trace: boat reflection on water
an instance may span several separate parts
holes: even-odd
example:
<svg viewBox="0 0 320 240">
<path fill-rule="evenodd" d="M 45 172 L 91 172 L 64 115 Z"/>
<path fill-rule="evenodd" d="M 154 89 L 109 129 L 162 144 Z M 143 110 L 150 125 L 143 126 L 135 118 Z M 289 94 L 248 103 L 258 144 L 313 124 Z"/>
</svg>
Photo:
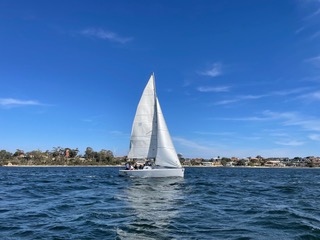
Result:
<svg viewBox="0 0 320 240">
<path fill-rule="evenodd" d="M 169 230 L 175 228 L 170 224 L 177 221 L 170 221 L 174 218 L 176 218 L 179 213 L 179 202 L 181 202 L 183 198 L 182 192 L 184 180 L 183 178 L 153 178 L 151 182 L 148 178 L 143 179 L 141 178 L 131 178 L 132 185 L 126 189 L 126 199 L 129 205 L 130 210 L 132 213 L 132 218 L 131 223 L 117 232 L 118 236 L 122 239 L 165 239 Z"/>
</svg>

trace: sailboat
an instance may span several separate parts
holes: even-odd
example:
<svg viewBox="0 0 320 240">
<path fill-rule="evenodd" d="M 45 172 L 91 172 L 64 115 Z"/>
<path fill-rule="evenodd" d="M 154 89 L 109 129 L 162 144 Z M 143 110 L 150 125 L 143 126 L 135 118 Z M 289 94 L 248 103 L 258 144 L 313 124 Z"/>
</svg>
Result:
<svg viewBox="0 0 320 240">
<path fill-rule="evenodd" d="M 171 139 L 160 105 L 156 92 L 154 72 L 152 73 L 139 102 L 133 122 L 129 149 L 128 158 L 131 163 L 144 163 L 140 168 L 132 170 L 128 168 L 119 170 L 119 174 L 122 176 L 143 177 L 141 178 L 152 177 L 184 177 L 184 169 L 182 167 Z"/>
</svg>

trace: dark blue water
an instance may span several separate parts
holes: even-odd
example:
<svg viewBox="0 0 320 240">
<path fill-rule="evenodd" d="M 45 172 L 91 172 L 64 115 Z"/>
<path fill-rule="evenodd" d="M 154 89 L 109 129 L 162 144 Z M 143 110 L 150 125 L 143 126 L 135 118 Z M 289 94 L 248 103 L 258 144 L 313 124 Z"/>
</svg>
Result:
<svg viewBox="0 0 320 240">
<path fill-rule="evenodd" d="M 131 179 L 118 177 L 118 168 L 70 167 L 45 168 L 45 167 L 32 168 L 2 167 L 0 171 L 0 239 L 320 239 L 320 169 L 267 169 L 233 168 L 186 168 L 185 179 Z"/>
</svg>

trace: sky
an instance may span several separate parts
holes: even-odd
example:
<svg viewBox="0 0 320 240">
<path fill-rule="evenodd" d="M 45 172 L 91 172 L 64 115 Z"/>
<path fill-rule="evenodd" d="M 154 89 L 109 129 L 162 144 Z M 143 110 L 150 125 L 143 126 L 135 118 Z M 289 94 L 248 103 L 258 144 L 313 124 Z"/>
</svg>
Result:
<svg viewBox="0 0 320 240">
<path fill-rule="evenodd" d="M 19 148 L 25 151 L 40 150 L 51 150 L 55 147 L 78 148 L 82 154 L 88 146 L 97 151 L 104 149 L 112 150 L 115 156 L 125 156 L 128 152 L 132 123 L 138 102 L 151 73 L 155 73 L 157 93 L 176 151 L 186 157 L 212 158 L 217 157 L 293 157 L 320 156 L 320 0 L 215 0 L 154 0 L 150 1 L 140 0 L 133 1 L 75 0 L 64 1 L 34 0 L 0 0 L 0 148 L 12 152 Z"/>
</svg>

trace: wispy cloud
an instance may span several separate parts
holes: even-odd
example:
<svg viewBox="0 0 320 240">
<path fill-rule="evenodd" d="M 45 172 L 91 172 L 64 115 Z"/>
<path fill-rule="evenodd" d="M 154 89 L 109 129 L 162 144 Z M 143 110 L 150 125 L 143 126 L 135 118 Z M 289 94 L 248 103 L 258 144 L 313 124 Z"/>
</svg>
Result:
<svg viewBox="0 0 320 240">
<path fill-rule="evenodd" d="M 305 29 L 304 25 L 303 27 L 301 27 L 295 31 L 295 34 L 298 34 L 305 30 Z"/>
<path fill-rule="evenodd" d="M 227 99 L 229 100 L 224 100 L 218 101 L 212 104 L 215 105 L 225 105 L 233 103 L 240 101 L 240 99 Z"/>
<path fill-rule="evenodd" d="M 196 131 L 193 133 L 201 135 L 206 135 L 221 136 L 232 136 L 236 133 L 232 132 L 208 132 Z"/>
<path fill-rule="evenodd" d="M 305 60 L 305 62 L 308 62 L 312 64 L 316 67 L 320 67 L 320 55 L 317 56 L 313 57 L 312 57 Z"/>
<path fill-rule="evenodd" d="M 285 96 L 290 95 L 303 92 L 311 89 L 309 88 L 311 87 L 303 87 L 294 89 L 289 89 L 278 91 L 274 91 L 269 94 L 266 94 L 266 96 L 276 96 L 274 95 Z"/>
<path fill-rule="evenodd" d="M 279 121 L 282 126 L 296 126 L 300 127 L 305 130 L 314 131 L 320 131 L 320 119 L 313 117 L 314 116 L 303 115 L 296 112 L 275 112 L 268 110 L 266 110 L 262 112 L 260 116 L 253 116 L 237 118 L 214 118 L 214 120 L 218 120 L 239 121 Z"/>
<path fill-rule="evenodd" d="M 231 99 L 227 99 L 215 102 L 214 105 L 225 105 L 237 102 L 248 100 L 254 100 L 263 98 L 267 97 L 280 96 L 286 96 L 296 94 L 309 90 L 311 88 L 305 87 L 302 88 L 290 89 L 278 91 L 274 91 L 267 93 L 259 95 L 245 95 L 235 96 L 235 97 Z"/>
<path fill-rule="evenodd" d="M 253 147 L 245 148 L 241 146 L 241 148 L 228 142 L 228 145 L 220 145 L 216 143 L 210 143 L 206 142 L 204 145 L 199 143 L 195 141 L 191 141 L 184 138 L 179 137 L 177 138 L 172 138 L 175 142 L 177 147 L 181 149 L 183 155 L 183 149 L 187 149 L 190 155 L 190 148 L 192 152 L 191 156 L 196 157 L 203 156 L 201 157 L 210 158 L 218 156 L 232 157 L 235 156 L 241 157 L 256 156 L 257 154 L 261 155 L 265 157 L 286 156 L 292 156 L 297 154 L 293 152 L 291 148 L 287 149 L 282 148 L 276 149 L 257 149 Z M 262 138 L 255 137 L 251 137 L 251 140 L 256 140 Z"/>
<path fill-rule="evenodd" d="M 309 101 L 316 101 L 320 100 L 320 91 L 314 91 L 316 92 L 311 92 L 307 94 L 305 94 L 299 97 L 302 98 Z"/>
<path fill-rule="evenodd" d="M 12 107 L 24 106 L 37 105 L 44 105 L 39 102 L 35 100 L 23 100 L 11 98 L 0 98 L 0 106 L 9 108 Z"/>
<path fill-rule="evenodd" d="M 91 119 L 87 118 L 85 119 L 81 119 L 81 121 L 88 123 L 92 123 L 94 121 Z"/>
<path fill-rule="evenodd" d="M 320 131 L 320 119 L 315 118 L 311 116 L 307 116 L 294 112 L 280 112 L 264 111 L 263 114 L 275 120 L 282 120 L 282 124 L 285 126 L 297 126 L 301 127 L 306 130 L 316 131 Z"/>
<path fill-rule="evenodd" d="M 185 139 L 186 138 L 177 137 L 173 137 L 173 140 L 181 145 L 194 149 L 201 150 L 207 150 L 211 149 L 206 146 L 203 146 L 193 141 Z"/>
<path fill-rule="evenodd" d="M 191 85 L 192 83 L 192 81 L 188 79 L 186 80 L 184 80 L 183 85 L 183 87 L 187 87 Z"/>
<path fill-rule="evenodd" d="M 238 96 L 232 99 L 223 100 L 215 102 L 214 105 L 224 105 L 237 102 L 245 100 L 250 100 L 259 99 L 264 97 L 267 95 L 241 95 L 243 96 Z"/>
<path fill-rule="evenodd" d="M 288 133 L 279 132 L 277 133 L 278 132 L 275 132 L 268 134 L 273 137 L 287 137 L 288 135 Z"/>
<path fill-rule="evenodd" d="M 302 11 L 308 11 L 302 19 L 302 21 L 305 24 L 295 31 L 296 35 L 301 33 L 301 32 L 305 33 L 303 35 L 305 36 L 310 35 L 305 39 L 309 41 L 317 40 L 320 36 L 320 32 L 318 27 L 318 22 L 320 18 L 320 1 L 318 0 L 299 0 L 301 1 L 296 1 L 298 5 L 298 7 L 300 6 Z"/>
<path fill-rule="evenodd" d="M 317 75 L 315 76 L 304 77 L 303 79 L 300 80 L 302 81 L 317 82 L 319 82 L 320 80 L 320 76 Z"/>
<path fill-rule="evenodd" d="M 121 137 L 127 137 L 130 135 L 121 131 L 115 130 L 112 131 L 110 131 L 110 134 L 114 135 L 112 136 Z"/>
<path fill-rule="evenodd" d="M 181 137 L 173 137 L 173 141 L 175 142 L 175 146 L 176 146 L 179 153 L 180 151 L 183 155 L 183 151 L 188 152 L 189 156 L 186 157 L 192 157 L 190 156 L 197 157 L 202 156 L 207 158 L 219 155 L 222 152 L 226 152 L 221 149 L 225 149 L 225 146 L 221 145 L 221 143 L 218 143 L 205 140 L 204 141 L 196 140 L 191 140 Z"/>
<path fill-rule="evenodd" d="M 219 76 L 223 74 L 222 69 L 222 64 L 220 63 L 214 63 L 211 67 L 206 70 L 202 71 L 199 72 L 200 76 L 201 75 L 212 77 L 216 77 Z"/>
<path fill-rule="evenodd" d="M 320 8 L 318 8 L 318 9 L 309 15 L 305 18 L 306 20 L 316 17 L 320 15 Z"/>
<path fill-rule="evenodd" d="M 229 86 L 222 86 L 214 87 L 210 87 L 200 86 L 202 87 L 198 87 L 197 90 L 200 92 L 227 92 L 231 89 L 230 88 Z"/>
<path fill-rule="evenodd" d="M 214 118 L 214 120 L 231 121 L 268 121 L 273 119 L 275 118 L 267 117 L 261 117 L 253 116 L 251 117 L 246 117 L 230 118 Z"/>
<path fill-rule="evenodd" d="M 309 137 L 309 139 L 316 141 L 320 141 L 320 134 L 311 134 L 307 137 Z"/>
<path fill-rule="evenodd" d="M 128 42 L 133 40 L 133 38 L 131 37 L 124 37 L 120 36 L 116 33 L 98 28 L 88 28 L 81 31 L 79 33 L 85 36 L 92 37 L 104 40 L 106 40 L 119 43 L 124 44 Z"/>
<path fill-rule="evenodd" d="M 285 141 L 280 141 L 274 142 L 279 145 L 290 146 L 300 146 L 305 144 L 304 142 L 295 140 L 283 140 Z"/>
<path fill-rule="evenodd" d="M 308 38 L 311 40 L 318 39 L 316 38 L 320 37 L 320 31 L 318 31 L 314 33 Z"/>
</svg>

